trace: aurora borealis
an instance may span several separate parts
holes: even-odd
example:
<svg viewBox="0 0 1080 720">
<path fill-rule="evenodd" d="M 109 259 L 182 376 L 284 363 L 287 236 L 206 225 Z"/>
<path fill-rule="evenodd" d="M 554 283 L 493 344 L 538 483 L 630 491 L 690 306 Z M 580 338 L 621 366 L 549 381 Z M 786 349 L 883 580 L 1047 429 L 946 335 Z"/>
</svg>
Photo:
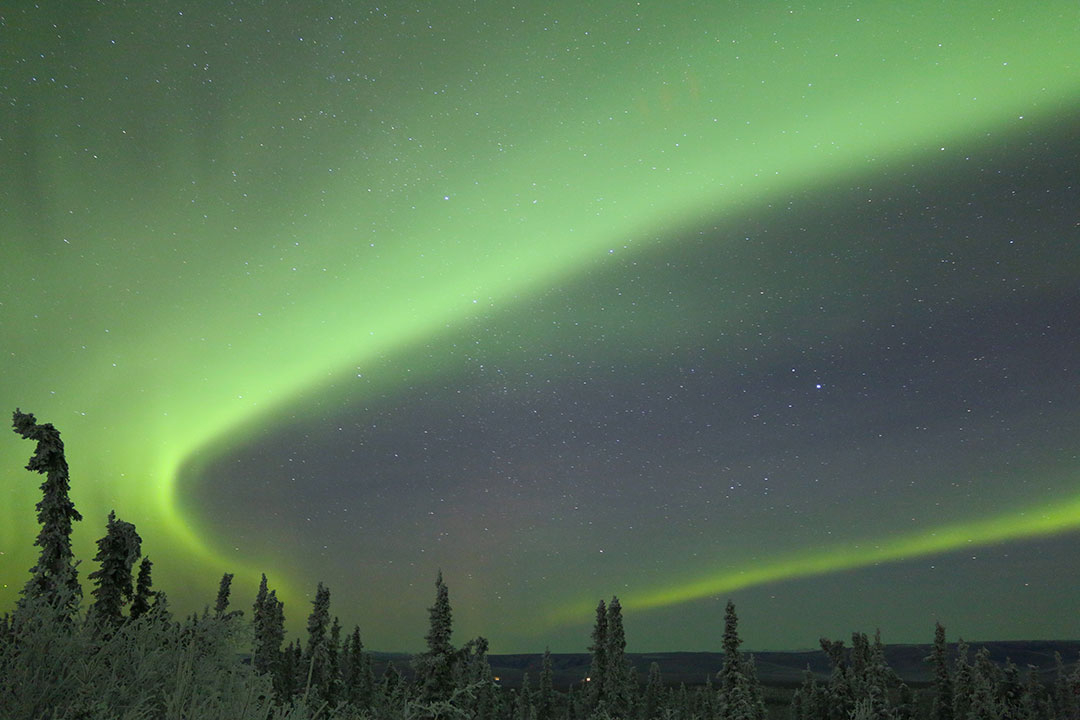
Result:
<svg viewBox="0 0 1080 720">
<path fill-rule="evenodd" d="M 716 649 L 727 597 L 736 600 L 748 648 L 790 649 L 880 626 L 887 642 L 928 642 L 936 619 L 970 640 L 1080 637 L 1074 563 L 1080 540 L 1080 50 L 1077 3 L 794 3 L 239 3 L 18 4 L 0 15 L 0 398 L 61 429 L 72 471 L 72 498 L 86 519 L 75 532 L 84 580 L 109 510 L 136 525 L 174 609 L 188 611 L 210 602 L 222 571 L 235 572 L 234 603 L 249 608 L 261 571 L 279 591 L 291 629 L 301 628 L 316 581 L 330 585 L 334 612 L 375 650 L 419 648 L 438 568 L 450 586 L 458 642 L 483 633 L 495 652 L 584 650 L 596 599 L 620 595 L 631 651 Z M 0 447 L 0 605 L 11 606 L 33 563 L 38 478 L 22 469 L 33 448 L 5 432 Z"/>
</svg>

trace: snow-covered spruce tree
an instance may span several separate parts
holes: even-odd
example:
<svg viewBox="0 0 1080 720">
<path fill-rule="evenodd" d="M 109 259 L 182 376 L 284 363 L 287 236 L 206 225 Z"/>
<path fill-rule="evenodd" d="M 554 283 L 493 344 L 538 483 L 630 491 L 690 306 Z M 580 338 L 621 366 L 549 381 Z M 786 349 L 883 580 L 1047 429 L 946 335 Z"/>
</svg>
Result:
<svg viewBox="0 0 1080 720">
<path fill-rule="evenodd" d="M 332 707 L 340 700 L 341 683 L 340 666 L 341 642 L 341 624 L 338 617 L 334 616 L 331 626 L 327 648 L 326 678 L 324 682 L 323 697 Z"/>
<path fill-rule="evenodd" d="M 812 704 L 812 700 L 814 689 L 814 682 L 812 674 L 808 666 L 804 673 L 804 680 L 801 686 L 795 690 L 790 701 L 788 713 L 790 720 L 817 720 L 817 716 L 813 713 Z"/>
<path fill-rule="evenodd" d="M 391 660 L 385 668 L 380 686 L 380 697 L 376 698 L 378 705 L 378 712 L 375 713 L 376 717 L 395 717 L 402 712 L 403 705 L 409 700 L 409 689 L 406 684 L 401 673 Z"/>
<path fill-rule="evenodd" d="M 303 674 L 303 683 L 306 683 L 306 669 L 301 669 L 303 651 L 300 640 L 295 638 L 284 648 L 279 657 L 279 664 L 277 672 L 273 675 L 275 697 L 282 703 L 288 702 L 301 691 L 304 686 L 300 680 Z"/>
<path fill-rule="evenodd" d="M 317 586 L 315 598 L 312 602 L 313 607 L 307 622 L 308 639 L 300 664 L 300 692 L 315 693 L 325 699 L 330 679 L 328 671 L 329 649 L 328 627 L 330 622 L 329 610 L 330 604 L 330 590 L 320 581 Z"/>
<path fill-rule="evenodd" d="M 26 598 L 42 598 L 65 619 L 70 620 L 76 612 L 82 595 L 70 541 L 72 523 L 83 519 L 69 497 L 69 470 L 59 432 L 51 423 L 38 424 L 33 414 L 23 413 L 17 408 L 13 414 L 14 431 L 22 437 L 37 442 L 36 449 L 25 469 L 47 476 L 41 486 L 43 496 L 36 506 L 41 529 L 34 544 L 41 548 L 37 564 L 30 570 L 31 577 L 22 590 L 17 610 Z"/>
<path fill-rule="evenodd" d="M 485 667 L 489 667 L 487 655 L 490 645 L 488 640 L 481 635 L 466 642 L 461 648 L 456 651 L 456 656 L 453 664 L 454 668 L 454 681 L 455 687 L 463 687 L 479 681 L 485 676 Z"/>
<path fill-rule="evenodd" d="M 888 664 L 885 655 L 885 648 L 881 638 L 880 627 L 875 632 L 874 638 L 869 650 L 869 661 L 866 671 L 866 684 L 876 693 L 880 694 L 885 708 L 899 706 L 899 694 L 901 682 L 898 676 Z M 895 694 L 896 702 L 892 702 Z"/>
<path fill-rule="evenodd" d="M 805 670 L 803 683 L 795 693 L 792 701 L 791 720 L 830 720 L 830 709 L 828 699 L 828 691 L 826 687 L 817 682 L 808 664 Z"/>
<path fill-rule="evenodd" d="M 945 629 L 938 621 L 935 625 L 935 634 L 932 655 L 927 659 L 933 663 L 934 678 L 933 683 L 934 697 L 931 720 L 953 720 L 953 686 L 947 662 L 947 649 Z M 958 720 L 966 720 L 965 717 Z"/>
<path fill-rule="evenodd" d="M 972 670 L 972 692 L 966 720 L 1001 720 L 1004 716 L 1004 708 L 998 698 L 999 671 L 989 658 L 989 652 L 983 647 L 976 654 Z"/>
<path fill-rule="evenodd" d="M 148 557 L 143 557 L 140 563 L 135 586 L 135 591 L 129 611 L 130 619 L 135 620 L 149 612 L 151 608 L 151 602 L 155 596 L 152 586 L 152 563 Z"/>
<path fill-rule="evenodd" d="M 1056 675 L 1053 688 L 1054 704 L 1057 718 L 1065 720 L 1077 720 L 1080 716 L 1080 705 L 1077 700 L 1080 696 L 1080 665 L 1070 673 L 1067 669 L 1059 652 L 1055 652 Z"/>
<path fill-rule="evenodd" d="M 1041 720 L 1053 715 L 1047 696 L 1046 689 L 1039 679 L 1037 667 L 1029 665 L 1022 695 L 1018 720 Z"/>
<path fill-rule="evenodd" d="M 372 706 L 375 683 L 370 655 L 363 650 L 359 626 L 355 626 L 351 634 L 346 638 L 341 658 L 342 693 L 345 700 L 359 710 L 370 710 Z"/>
<path fill-rule="evenodd" d="M 253 606 L 253 613 L 252 618 L 253 626 L 257 628 L 262 621 L 265 604 L 269 589 L 266 574 L 262 573 L 260 583 Z"/>
<path fill-rule="evenodd" d="M 617 596 L 613 596 L 608 606 L 606 667 L 604 673 L 604 689 L 606 696 L 608 713 L 613 717 L 625 718 L 630 715 L 633 698 L 634 686 L 633 671 L 625 654 L 626 642 L 620 602 Z"/>
<path fill-rule="evenodd" d="M 283 603 L 277 600 L 275 591 L 269 590 L 266 574 L 262 574 L 258 591 L 253 605 L 252 624 L 253 639 L 252 652 L 252 665 L 260 673 L 271 673 L 279 663 L 282 643 L 284 639 L 284 624 Z"/>
<path fill-rule="evenodd" d="M 973 671 L 969 659 L 969 646 L 962 638 L 958 638 L 957 651 L 952 679 L 953 718 L 960 720 L 966 720 L 973 691 Z"/>
<path fill-rule="evenodd" d="M 664 697 L 665 693 L 659 664 L 654 661 L 650 664 L 642 704 L 642 719 L 649 720 L 659 717 L 664 705 Z"/>
<path fill-rule="evenodd" d="M 725 610 L 725 626 L 722 643 L 724 655 L 723 665 L 717 676 L 720 682 L 719 695 L 719 717 L 723 720 L 764 720 L 764 704 L 756 678 L 751 678 L 752 668 L 743 658 L 739 650 L 742 641 L 739 637 L 737 627 L 737 618 L 734 603 L 728 600 Z"/>
<path fill-rule="evenodd" d="M 867 687 L 867 669 L 870 664 L 870 650 L 869 641 L 865 633 L 853 632 L 851 639 L 851 647 L 847 654 L 847 666 L 853 697 L 856 702 L 871 694 Z"/>
<path fill-rule="evenodd" d="M 918 701 L 915 693 L 906 683 L 901 682 L 898 689 L 898 694 L 896 706 L 894 712 L 896 720 L 916 720 L 921 717 L 918 710 Z"/>
<path fill-rule="evenodd" d="M 596 618 L 591 638 L 593 643 L 587 648 L 591 654 L 591 664 L 583 701 L 587 714 L 597 710 L 606 703 L 606 694 L 604 684 L 607 665 L 608 631 L 608 615 L 605 602 L 601 599 L 596 609 Z"/>
<path fill-rule="evenodd" d="M 252 625 L 253 640 L 252 647 L 252 665 L 259 673 L 266 673 L 269 669 L 270 661 L 265 652 L 261 652 L 267 619 L 268 580 L 264 572 L 261 576 L 260 584 L 253 604 Z"/>
<path fill-rule="evenodd" d="M 439 570 L 436 582 L 436 597 L 434 605 L 429 608 L 429 630 L 426 636 L 427 651 L 414 657 L 414 668 L 421 702 L 428 703 L 450 700 L 454 690 L 454 649 L 451 643 L 452 627 L 452 614 L 447 587 L 443 581 L 441 570 Z"/>
<path fill-rule="evenodd" d="M 1000 675 L 997 695 L 1003 715 L 1010 718 L 1019 718 L 1021 711 L 1021 702 L 1024 690 L 1019 668 L 1010 658 L 1006 658 L 1006 663 Z"/>
<path fill-rule="evenodd" d="M 679 689 L 675 693 L 672 701 L 675 717 L 680 718 L 690 718 L 692 714 L 691 700 L 687 689 L 685 683 L 680 683 Z"/>
<path fill-rule="evenodd" d="M 704 686 L 697 689 L 695 696 L 695 706 L 698 710 L 697 714 L 704 720 L 713 720 L 718 717 L 720 701 L 719 694 L 714 685 L 712 674 L 707 674 Z"/>
<path fill-rule="evenodd" d="M 268 674 L 272 677 L 275 694 L 279 702 L 284 702 L 292 692 L 294 670 L 288 670 L 282 648 L 285 633 L 284 622 L 283 603 L 276 598 L 276 590 L 268 590 L 265 573 L 260 580 L 260 587 L 253 608 L 252 666 L 259 674 Z"/>
<path fill-rule="evenodd" d="M 884 653 L 884 646 L 881 640 L 880 631 L 876 631 L 872 644 L 865 633 L 853 632 L 847 670 L 851 691 L 852 701 L 861 708 L 868 708 L 871 715 L 884 717 L 892 715 L 894 689 L 899 687 L 899 680 L 888 665 Z"/>
<path fill-rule="evenodd" d="M 539 686 L 535 703 L 537 720 L 554 720 L 555 704 L 555 697 L 553 685 L 553 663 L 550 648 L 546 647 L 543 657 L 541 671 L 539 677 Z"/>
<path fill-rule="evenodd" d="M 535 713 L 530 685 L 528 671 L 523 674 L 522 684 L 515 697 L 514 709 L 513 720 L 529 720 Z"/>
<path fill-rule="evenodd" d="M 468 641 L 457 652 L 454 664 L 454 680 L 455 688 L 462 690 L 456 703 L 459 711 L 476 720 L 492 720 L 503 717 L 500 713 L 500 691 L 495 682 L 487 654 L 489 647 L 489 641 L 481 635 Z"/>
<path fill-rule="evenodd" d="M 753 708 L 752 717 L 758 720 L 766 720 L 767 714 L 763 690 L 756 671 L 756 663 L 754 654 L 750 654 L 745 660 L 744 669 L 744 674 L 748 682 L 749 694 Z"/>
<path fill-rule="evenodd" d="M 582 713 L 581 712 L 580 692 L 575 695 L 573 684 L 567 690 L 565 704 L 565 713 L 561 716 L 563 720 L 578 720 Z"/>
<path fill-rule="evenodd" d="M 141 552 L 141 540 L 133 524 L 116 518 L 115 512 L 111 511 L 107 520 L 106 535 L 97 541 L 98 551 L 93 560 L 100 564 L 100 568 L 87 576 L 96 586 L 91 592 L 95 599 L 88 611 L 89 618 L 101 625 L 103 630 L 113 629 L 123 622 L 123 607 L 134 595 L 132 569 Z"/>
<path fill-rule="evenodd" d="M 219 583 L 219 588 L 216 596 L 214 613 L 215 617 L 225 617 L 229 605 L 231 589 L 231 585 L 234 575 L 231 573 L 224 573 Z"/>
</svg>

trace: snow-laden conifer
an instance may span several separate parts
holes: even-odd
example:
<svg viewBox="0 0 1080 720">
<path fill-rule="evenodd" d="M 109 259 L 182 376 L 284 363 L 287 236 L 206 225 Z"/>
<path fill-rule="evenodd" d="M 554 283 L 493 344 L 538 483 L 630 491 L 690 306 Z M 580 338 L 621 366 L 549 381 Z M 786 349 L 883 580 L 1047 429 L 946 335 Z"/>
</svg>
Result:
<svg viewBox="0 0 1080 720">
<path fill-rule="evenodd" d="M 69 497 L 69 470 L 60 433 L 51 423 L 37 424 L 34 415 L 16 409 L 13 414 L 14 431 L 22 437 L 37 442 L 35 451 L 25 469 L 47 476 L 41 485 L 42 498 L 36 505 L 40 530 L 34 545 L 41 548 L 38 562 L 31 570 L 31 577 L 24 587 L 17 608 L 22 608 L 25 598 L 41 598 L 64 618 L 70 619 L 76 612 L 82 596 L 70 539 L 73 522 L 83 520 Z"/>
</svg>

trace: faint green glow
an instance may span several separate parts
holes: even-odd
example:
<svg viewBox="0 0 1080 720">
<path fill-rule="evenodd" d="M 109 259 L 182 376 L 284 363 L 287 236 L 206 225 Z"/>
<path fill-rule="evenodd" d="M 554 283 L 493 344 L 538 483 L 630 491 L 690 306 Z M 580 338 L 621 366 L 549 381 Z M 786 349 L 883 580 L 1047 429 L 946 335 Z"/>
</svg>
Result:
<svg viewBox="0 0 1080 720">
<path fill-rule="evenodd" d="M 329 393 L 346 402 L 367 392 L 393 390 L 400 375 L 371 375 L 387 358 L 435 334 L 449 333 L 480 311 L 508 309 L 611 253 L 633 252 L 673 228 L 826 180 L 869 177 L 890 162 L 921 162 L 957 145 L 1021 131 L 1030 118 L 1046 118 L 1080 99 L 1078 9 L 1072 1 L 990 8 L 981 2 L 951 3 L 946 14 L 896 3 L 790 12 L 781 8 L 738 11 L 719 3 L 677 13 L 647 8 L 629 17 L 621 5 L 552 4 L 547 17 L 470 26 L 458 16 L 435 17 L 444 37 L 469 48 L 479 65 L 444 55 L 442 39 L 420 37 L 408 53 L 429 56 L 428 68 L 418 75 L 394 75 L 395 61 L 378 68 L 348 68 L 335 54 L 313 59 L 310 68 L 272 55 L 284 50 L 252 38 L 250 75 L 231 84 L 209 64 L 165 57 L 192 76 L 154 78 L 159 42 L 110 34 L 118 18 L 89 16 L 82 53 L 63 66 L 59 82 L 33 76 L 33 62 L 0 64 L 0 85 L 14 87 L 22 100 L 0 120 L 4 146 L 0 166 L 30 166 L 31 173 L 4 173 L 2 197 L 21 198 L 3 217 L 3 355 L 0 360 L 6 402 L 61 427 L 72 467 L 74 496 L 86 518 L 77 549 L 87 558 L 109 508 L 136 523 L 162 577 L 183 578 L 208 598 L 214 578 L 208 570 L 231 569 L 250 585 L 273 551 L 214 547 L 212 537 L 201 539 L 178 502 L 181 468 L 194 467 L 272 425 L 320 413 Z M 10 439 L 4 443 L 0 602 L 10 602 L 32 561 L 34 483 L 20 469 L 30 450 Z M 951 532 L 882 541 L 882 549 L 806 560 L 816 572 L 936 551 L 967 541 Z M 6 53 L 47 60 L 55 41 L 48 19 L 28 20 Z M 353 49 L 381 40 L 379 29 L 326 29 L 323 46 L 345 41 Z M 732 579 L 637 600 L 645 607 L 720 591 Z M 986 528 L 1013 528 L 1002 540 L 1051 531 L 1029 521 L 989 520 Z M 765 563 L 759 582 L 804 574 L 805 562 Z M 452 373 L 421 358 L 401 360 L 414 375 Z M 341 77 L 381 76 L 362 92 L 343 89 Z M 64 67 L 81 67 L 74 92 L 64 91 Z M 116 90 L 128 73 L 143 84 Z M 22 143 L 32 145 L 36 161 L 27 161 Z"/>
</svg>

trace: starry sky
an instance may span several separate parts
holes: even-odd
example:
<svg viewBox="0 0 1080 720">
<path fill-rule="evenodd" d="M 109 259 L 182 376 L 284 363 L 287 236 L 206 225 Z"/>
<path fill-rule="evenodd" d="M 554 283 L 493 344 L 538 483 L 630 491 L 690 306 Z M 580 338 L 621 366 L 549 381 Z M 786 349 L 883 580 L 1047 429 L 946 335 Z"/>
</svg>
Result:
<svg viewBox="0 0 1080 720">
<path fill-rule="evenodd" d="M 109 510 L 136 525 L 175 611 L 211 604 L 220 574 L 234 571 L 234 602 L 249 608 L 261 571 L 284 600 L 290 628 L 301 629 L 318 580 L 331 586 L 333 611 L 375 650 L 420 650 L 439 569 L 451 590 L 457 642 L 483 633 L 495 652 L 584 651 L 597 599 L 621 597 L 630 651 L 718 649 L 725 600 L 735 600 L 747 648 L 794 649 L 879 626 L 887 642 L 929 642 L 936 619 L 967 639 L 1080 638 L 1075 562 L 1080 534 L 1080 9 L 1073 0 L 1024 3 L 523 2 L 240 2 L 14 3 L 0 8 L 0 401 L 61 429 L 72 470 L 72 497 L 85 518 L 74 534 L 84 579 Z M 0 436 L 0 606 L 11 606 L 33 563 L 39 478 L 21 469 L 34 448 L 7 432 Z"/>
</svg>

